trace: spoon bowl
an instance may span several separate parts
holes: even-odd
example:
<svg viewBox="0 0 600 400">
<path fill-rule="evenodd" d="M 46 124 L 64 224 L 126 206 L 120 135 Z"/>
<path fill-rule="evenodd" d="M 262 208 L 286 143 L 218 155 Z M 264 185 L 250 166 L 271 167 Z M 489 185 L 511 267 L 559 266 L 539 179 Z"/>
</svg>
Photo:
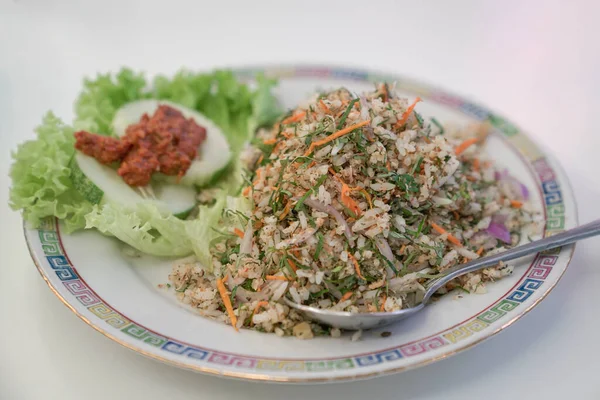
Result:
<svg viewBox="0 0 600 400">
<path fill-rule="evenodd" d="M 422 300 L 412 307 L 392 312 L 358 313 L 325 310 L 296 303 L 284 297 L 284 299 L 288 306 L 304 313 L 308 318 L 326 325 L 348 330 L 361 330 L 381 327 L 409 317 L 424 309 L 433 294 L 452 280 L 462 275 L 495 265 L 502 261 L 509 261 L 535 253 L 571 244 L 577 241 L 600 234 L 600 219 L 570 230 L 489 256 L 473 260 L 467 263 L 456 266 L 445 271 L 438 277 L 428 282 L 422 295 Z"/>
<path fill-rule="evenodd" d="M 286 298 L 285 301 L 289 306 L 302 312 L 312 320 L 331 326 L 347 330 L 363 330 L 381 327 L 406 318 L 418 312 L 425 307 L 425 303 L 421 303 L 414 307 L 391 312 L 361 313 L 356 313 L 340 311 L 330 311 L 298 304 Z"/>
</svg>

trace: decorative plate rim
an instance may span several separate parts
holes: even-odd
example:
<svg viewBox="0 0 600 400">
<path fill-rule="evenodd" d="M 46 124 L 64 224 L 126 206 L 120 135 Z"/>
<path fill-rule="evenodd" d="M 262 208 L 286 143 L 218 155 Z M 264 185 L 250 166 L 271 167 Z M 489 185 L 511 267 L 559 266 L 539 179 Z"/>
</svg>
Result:
<svg viewBox="0 0 600 400">
<path fill-rule="evenodd" d="M 40 232 L 28 230 L 25 221 L 23 225 L 25 239 L 31 256 L 38 271 L 51 290 L 59 299 L 66 306 L 84 322 L 108 338 L 135 352 L 177 367 L 203 373 L 231 378 L 259 381 L 301 383 L 334 382 L 368 378 L 396 373 L 427 365 L 467 350 L 492 337 L 524 316 L 543 300 L 554 288 L 563 277 L 573 258 L 575 246 L 571 247 L 570 253 L 565 255 L 566 264 L 555 280 L 540 293 L 540 297 L 512 318 L 481 337 L 445 352 L 408 365 L 398 366 L 376 371 L 362 373 L 349 373 L 333 377 L 312 376 L 296 377 L 269 374 L 267 369 L 265 373 L 225 370 L 180 362 L 148 351 L 119 338 L 95 323 L 77 309 L 61 294 L 50 280 L 30 240 L 29 232 Z M 489 118 L 498 116 L 488 108 L 481 108 L 476 104 L 466 100 L 466 96 L 457 96 L 452 93 L 421 81 L 401 75 L 366 69 L 304 64 L 273 64 L 271 65 L 255 65 L 243 67 L 232 67 L 233 71 L 241 77 L 253 75 L 257 72 L 264 72 L 268 75 L 275 75 L 281 78 L 296 77 L 317 77 L 337 79 L 351 79 L 367 82 L 396 79 L 410 86 L 404 90 L 428 91 L 449 101 L 460 102 L 459 111 L 473 116 L 482 111 Z M 577 205 L 569 180 L 562 167 L 544 147 L 524 136 L 540 154 L 540 158 L 532 160 L 524 156 L 522 148 L 507 140 L 506 142 L 522 159 L 529 169 L 534 169 L 534 163 L 538 161 L 550 161 L 551 167 L 546 163 L 547 167 L 556 169 L 560 174 L 559 181 L 564 193 L 568 193 L 572 204 L 573 221 L 577 224 L 578 216 Z M 457 326 L 461 327 L 503 301 L 523 280 L 540 255 L 538 255 L 511 289 L 488 306 L 474 315 L 452 327 L 405 344 L 399 344 L 391 349 L 397 349 L 408 344 L 425 340 L 452 329 Z M 504 119 L 499 119 L 499 124 L 495 127 L 508 135 L 504 129 L 514 130 L 513 135 L 523 132 Z M 547 213 L 548 205 L 543 192 L 541 197 Z M 367 354 L 374 354 L 386 351 L 381 349 Z M 452 105 L 445 102 L 437 99 L 438 103 Z M 65 257 L 69 258 L 61 244 Z M 352 358 L 358 355 L 346 356 Z"/>
</svg>

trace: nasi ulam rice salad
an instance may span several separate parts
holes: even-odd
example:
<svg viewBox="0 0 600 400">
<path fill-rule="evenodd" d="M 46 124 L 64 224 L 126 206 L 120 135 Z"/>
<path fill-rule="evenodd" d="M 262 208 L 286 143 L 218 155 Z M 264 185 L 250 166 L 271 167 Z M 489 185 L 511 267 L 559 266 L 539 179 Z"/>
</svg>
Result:
<svg viewBox="0 0 600 400">
<path fill-rule="evenodd" d="M 237 329 L 246 328 L 306 339 L 325 334 L 339 336 L 341 331 L 317 325 L 283 303 L 284 296 L 297 303 L 330 310 L 357 312 L 388 312 L 410 307 L 426 282 L 454 266 L 517 245 L 524 231 L 535 232 L 537 215 L 530 204 L 528 189 L 504 170 L 497 168 L 481 149 L 489 129 L 485 124 L 456 129 L 446 128 L 433 118 L 426 121 L 415 109 L 420 100 L 396 97 L 387 85 L 378 85 L 376 90 L 359 96 L 343 88 L 319 94 L 290 112 L 270 129 L 262 129 L 243 156 L 248 171 L 240 198 L 228 198 L 218 236 L 212 243 L 213 273 L 192 258 L 175 262 L 169 280 L 180 301 L 191 306 L 201 314 L 232 325 Z M 440 294 L 456 289 L 474 293 L 485 293 L 485 284 L 512 273 L 512 266 L 501 264 L 456 279 L 441 290 Z"/>
</svg>

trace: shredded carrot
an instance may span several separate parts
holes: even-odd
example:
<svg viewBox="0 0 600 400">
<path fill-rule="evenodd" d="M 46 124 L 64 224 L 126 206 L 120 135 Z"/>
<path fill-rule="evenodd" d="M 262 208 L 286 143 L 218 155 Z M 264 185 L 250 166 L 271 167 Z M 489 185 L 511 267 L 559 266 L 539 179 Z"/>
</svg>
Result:
<svg viewBox="0 0 600 400">
<path fill-rule="evenodd" d="M 341 297 L 339 301 L 341 302 L 347 300 L 351 298 L 353 294 L 354 293 L 350 291 L 348 292 L 347 292 Z"/>
<path fill-rule="evenodd" d="M 513 208 L 521 208 L 523 206 L 523 202 L 516 200 L 511 200 L 510 203 Z"/>
<path fill-rule="evenodd" d="M 394 126 L 396 129 L 402 127 L 407 121 L 414 109 L 417 103 L 422 101 L 421 97 L 417 97 L 414 101 L 407 109 L 403 114 L 401 118 Z"/>
<path fill-rule="evenodd" d="M 231 301 L 225 286 L 224 283 L 226 281 L 227 277 L 223 279 L 219 278 L 216 280 L 218 290 L 224 305 L 229 316 L 231 321 L 231 323 L 235 330 L 238 331 L 237 324 L 237 317 L 235 316 Z"/>
<path fill-rule="evenodd" d="M 400 254 L 404 254 L 405 251 L 407 246 L 404 244 L 403 244 L 400 249 Z"/>
<path fill-rule="evenodd" d="M 360 270 L 359 264 L 355 257 L 352 254 L 348 253 L 348 256 L 354 265 L 355 270 L 358 277 L 364 280 L 366 280 L 362 274 Z"/>
<path fill-rule="evenodd" d="M 294 272 L 298 271 L 297 270 L 297 267 L 295 261 L 293 259 L 289 258 L 287 258 L 287 261 Z"/>
<path fill-rule="evenodd" d="M 244 196 L 248 196 L 249 192 L 250 194 L 251 188 L 250 186 L 243 188 L 242 195 Z"/>
<path fill-rule="evenodd" d="M 262 142 L 266 145 L 272 145 L 276 143 L 277 143 L 277 139 L 275 138 L 270 138 L 272 139 L 267 139 Z"/>
<path fill-rule="evenodd" d="M 355 215 L 359 216 L 361 215 L 361 211 L 359 206 L 357 202 L 350 196 L 351 191 L 348 185 L 344 183 L 343 185 L 342 183 L 341 196 L 341 201 L 344 205 L 346 207 L 354 213 Z"/>
<path fill-rule="evenodd" d="M 270 275 L 266 275 L 265 278 L 267 280 L 274 280 L 289 281 L 289 279 L 287 277 L 283 276 Z"/>
<path fill-rule="evenodd" d="M 452 211 L 454 216 L 457 221 L 458 219 L 459 221 L 460 217 L 457 211 Z"/>
<path fill-rule="evenodd" d="M 243 238 L 245 234 L 244 233 L 243 231 L 238 228 L 234 228 L 234 232 L 238 237 Z"/>
<path fill-rule="evenodd" d="M 283 143 L 283 141 L 279 141 L 281 142 L 278 142 L 275 146 L 272 151 L 272 154 L 277 154 L 279 151 Z"/>
<path fill-rule="evenodd" d="M 260 219 L 259 221 L 254 222 L 253 228 L 257 230 L 262 228 L 263 227 L 263 223 Z"/>
<path fill-rule="evenodd" d="M 383 298 L 380 306 L 380 310 L 378 310 L 383 312 L 385 309 L 385 303 L 387 299 L 387 297 L 384 293 L 383 296 Z"/>
<path fill-rule="evenodd" d="M 298 113 L 297 113 L 287 118 L 282 121 L 282 124 L 287 124 L 300 121 L 301 119 L 305 117 L 306 113 L 307 112 L 303 111 Z"/>
<path fill-rule="evenodd" d="M 356 215 L 358 216 L 362 213 L 356 201 L 350 197 L 351 190 L 349 186 L 339 178 L 335 171 L 329 166 L 329 171 L 334 177 L 342 185 L 341 194 L 341 200 L 342 204 L 350 210 Z"/>
<path fill-rule="evenodd" d="M 256 185 L 258 182 L 261 176 L 261 169 L 257 169 L 256 172 L 256 179 L 253 181 L 252 186 L 256 186 Z"/>
<path fill-rule="evenodd" d="M 432 142 L 427 136 L 423 136 L 423 140 L 428 144 L 432 143 Z"/>
<path fill-rule="evenodd" d="M 383 102 L 387 102 L 388 100 L 388 92 L 385 84 L 382 84 L 383 96 Z"/>
<path fill-rule="evenodd" d="M 469 260 L 467 257 L 463 257 L 463 264 L 467 263 Z"/>
<path fill-rule="evenodd" d="M 279 217 L 279 221 L 282 221 L 289 213 L 292 207 L 292 200 L 288 201 L 282 212 L 282 213 Z"/>
<path fill-rule="evenodd" d="M 261 307 L 267 307 L 269 306 L 269 302 L 267 301 L 259 301 L 255 307 L 253 311 L 253 314 L 256 314 Z"/>
<path fill-rule="evenodd" d="M 261 154 L 258 160 L 257 159 L 257 164 L 260 164 L 264 159 L 264 154 Z"/>
<path fill-rule="evenodd" d="M 474 176 L 470 175 L 467 175 L 466 178 L 468 181 L 473 182 L 477 181 L 477 180 Z"/>
<path fill-rule="evenodd" d="M 476 143 L 479 140 L 476 138 L 469 138 L 471 139 L 467 139 L 460 144 L 455 148 L 455 151 L 456 155 L 459 155 L 472 145 Z"/>
<path fill-rule="evenodd" d="M 484 247 L 480 247 L 477 251 L 476 253 L 478 256 L 482 256 L 480 255 L 482 254 L 484 249 L 482 248 Z"/>
<path fill-rule="evenodd" d="M 304 156 L 307 156 L 312 153 L 315 148 L 323 145 L 354 131 L 354 130 L 364 126 L 370 124 L 371 120 L 366 120 L 350 126 L 340 130 L 330 135 L 324 139 L 316 141 L 311 143 L 308 150 L 305 152 Z"/>
<path fill-rule="evenodd" d="M 322 110 L 324 112 L 327 114 L 329 114 L 331 111 L 328 106 L 324 103 L 322 99 L 320 99 L 319 102 L 319 106 Z"/>
<path fill-rule="evenodd" d="M 447 240 L 452 243 L 459 247 L 462 247 L 462 244 L 459 239 L 454 236 L 438 225 L 433 222 L 430 223 L 433 229 L 441 235 L 446 234 L 447 234 Z"/>
<path fill-rule="evenodd" d="M 480 162 L 479 158 L 475 158 L 473 161 L 473 168 L 475 171 L 479 171 L 480 167 Z"/>
<path fill-rule="evenodd" d="M 388 171 L 391 171 L 391 165 L 389 160 L 387 160 L 386 163 L 386 167 Z"/>
<path fill-rule="evenodd" d="M 293 137 L 294 135 L 291 133 L 286 133 L 285 131 L 281 133 L 283 134 L 282 135 L 287 139 L 289 139 Z"/>
<path fill-rule="evenodd" d="M 316 165 L 316 161 L 312 161 L 307 167 L 308 168 L 306 169 L 311 168 L 315 165 Z"/>
</svg>

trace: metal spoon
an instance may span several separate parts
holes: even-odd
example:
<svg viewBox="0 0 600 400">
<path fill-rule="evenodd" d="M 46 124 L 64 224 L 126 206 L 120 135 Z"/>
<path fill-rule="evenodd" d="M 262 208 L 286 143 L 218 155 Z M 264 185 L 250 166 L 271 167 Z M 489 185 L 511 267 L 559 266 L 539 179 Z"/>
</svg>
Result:
<svg viewBox="0 0 600 400">
<path fill-rule="evenodd" d="M 413 307 L 392 312 L 357 313 L 323 310 L 295 303 L 284 297 L 284 299 L 288 305 L 302 312 L 311 319 L 330 326 L 351 330 L 368 329 L 383 326 L 400 320 L 415 314 L 423 309 L 433 294 L 450 281 L 462 275 L 488 267 L 496 265 L 501 261 L 507 261 L 519 258 L 534 253 L 570 244 L 580 240 L 600 234 L 600 219 L 552 236 L 510 249 L 501 253 L 475 260 L 449 269 L 440 277 L 429 281 L 426 286 L 426 290 L 422 295 L 422 300 Z"/>
</svg>

